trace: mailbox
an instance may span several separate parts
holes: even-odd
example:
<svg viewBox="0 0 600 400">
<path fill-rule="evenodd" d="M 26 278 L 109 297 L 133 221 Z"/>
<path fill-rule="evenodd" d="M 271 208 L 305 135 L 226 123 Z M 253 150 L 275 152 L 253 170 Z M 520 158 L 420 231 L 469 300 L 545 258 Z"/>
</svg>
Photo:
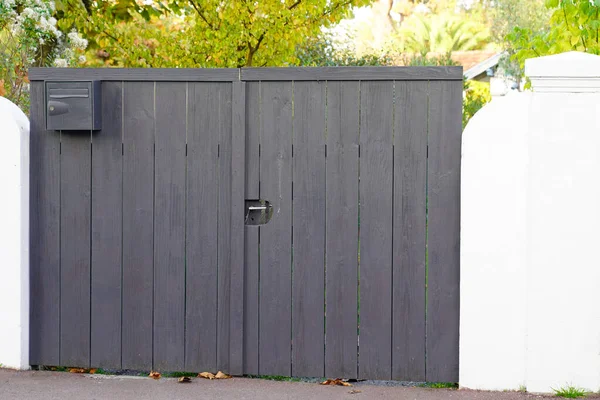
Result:
<svg viewBox="0 0 600 400">
<path fill-rule="evenodd" d="M 48 81 L 46 84 L 46 130 L 97 130 L 101 129 L 101 88 L 100 81 Z"/>
</svg>

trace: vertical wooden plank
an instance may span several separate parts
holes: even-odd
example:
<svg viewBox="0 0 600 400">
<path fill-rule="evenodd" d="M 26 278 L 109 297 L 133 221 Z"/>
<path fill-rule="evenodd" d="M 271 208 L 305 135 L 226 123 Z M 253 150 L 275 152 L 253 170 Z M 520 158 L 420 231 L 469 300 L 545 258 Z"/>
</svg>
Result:
<svg viewBox="0 0 600 400">
<path fill-rule="evenodd" d="M 231 111 L 223 104 L 224 86 L 220 83 L 189 83 L 188 116 L 189 120 L 187 170 L 186 266 L 186 320 L 185 369 L 191 371 L 215 370 L 216 366 L 217 330 L 217 257 L 218 178 L 218 152 L 220 125 L 224 114 Z"/>
<path fill-rule="evenodd" d="M 392 187 L 393 171 L 392 132 L 393 110 L 393 83 L 384 81 L 370 82 L 362 81 L 361 86 L 360 174 L 360 271 L 360 316 L 359 379 L 391 379 L 391 296 L 392 264 Z"/>
<path fill-rule="evenodd" d="M 185 300 L 185 214 L 186 166 L 186 122 L 187 83 L 157 82 L 155 94 L 156 114 L 155 147 L 154 236 L 154 307 L 153 368 L 161 370 L 170 370 L 179 371 L 184 369 L 184 328 Z"/>
<path fill-rule="evenodd" d="M 245 235 L 244 244 L 244 259 L 245 263 L 244 278 L 244 374 L 259 375 L 259 233 L 261 228 L 257 226 L 246 226 L 244 230 Z M 245 152 L 246 160 L 245 183 L 245 193 L 246 199 L 259 199 L 259 172 L 260 162 L 259 158 L 260 114 L 261 101 L 260 96 L 260 82 L 248 82 L 246 86 L 246 147 Z"/>
<path fill-rule="evenodd" d="M 60 131 L 45 131 L 45 82 L 32 82 L 30 90 L 31 102 L 30 125 L 30 285 L 30 365 L 59 365 L 60 361 L 60 202 Z"/>
<path fill-rule="evenodd" d="M 425 274 L 426 228 L 427 121 L 428 82 L 396 81 L 395 86 L 394 182 L 393 227 L 393 273 L 392 314 L 393 321 L 392 344 L 392 379 L 407 381 L 425 381 Z"/>
<path fill-rule="evenodd" d="M 245 130 L 246 84 L 242 82 L 234 82 L 232 90 L 232 148 L 231 181 L 231 271 L 230 296 L 230 324 L 229 373 L 236 375 L 242 375 L 244 370 L 243 362 L 244 358 L 243 350 L 244 346 L 244 228 L 245 206 Z"/>
<path fill-rule="evenodd" d="M 62 131 L 61 136 L 61 203 L 61 309 L 60 314 L 61 344 L 60 365 L 87 367 L 90 362 L 90 269 L 91 201 L 91 131 Z"/>
<path fill-rule="evenodd" d="M 122 82 L 102 82 L 102 98 L 103 130 L 93 133 L 92 138 L 92 244 L 91 261 L 92 266 L 91 299 L 91 338 L 90 363 L 92 367 L 121 368 L 121 327 L 122 237 L 122 122 Z"/>
<path fill-rule="evenodd" d="M 154 104 L 154 92 L 155 84 L 151 82 L 125 82 L 124 86 L 123 109 L 123 235 L 122 352 L 122 367 L 128 369 L 152 369 L 153 323 L 153 255 L 154 223 L 153 219 L 154 203 L 154 135 L 155 131 Z"/>
<path fill-rule="evenodd" d="M 460 182 L 462 81 L 432 82 L 430 81 L 428 145 L 429 149 L 428 168 L 428 268 L 427 313 L 426 380 L 434 382 L 458 382 L 459 307 L 460 259 L 459 254 L 460 232 Z"/>
<path fill-rule="evenodd" d="M 358 343 L 357 328 L 358 242 L 358 176 L 359 160 L 358 156 L 359 136 L 359 82 L 327 82 L 327 154 L 326 177 L 326 331 L 325 376 L 357 378 L 357 347 Z"/>
<path fill-rule="evenodd" d="M 324 336 L 325 272 L 324 268 L 325 254 L 325 95 L 326 82 L 294 82 L 293 156 L 293 236 L 294 240 L 292 274 L 292 376 L 324 376 Z"/>
<path fill-rule="evenodd" d="M 260 285 L 259 358 L 260 374 L 289 376 L 291 372 L 291 258 L 292 212 L 292 172 L 291 168 L 292 126 L 292 82 L 261 82 L 262 99 L 261 119 L 262 125 L 260 167 L 260 198 L 270 201 L 273 206 L 273 216 L 269 223 L 261 227 L 260 236 Z"/>
<path fill-rule="evenodd" d="M 232 157 L 231 144 L 232 109 L 231 105 L 232 83 L 221 83 L 219 100 L 222 107 L 219 114 L 221 119 L 218 123 L 219 130 L 215 132 L 219 135 L 219 151 L 218 172 L 219 176 L 218 195 L 218 268 L 217 275 L 218 279 L 217 302 L 217 369 L 229 371 L 230 318 L 231 250 L 231 177 Z"/>
</svg>

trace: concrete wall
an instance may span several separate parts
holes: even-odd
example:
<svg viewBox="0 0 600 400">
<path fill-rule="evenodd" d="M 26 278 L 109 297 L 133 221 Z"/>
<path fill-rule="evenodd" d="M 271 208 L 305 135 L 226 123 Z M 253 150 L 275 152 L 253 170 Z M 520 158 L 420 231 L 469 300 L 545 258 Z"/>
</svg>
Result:
<svg viewBox="0 0 600 400">
<path fill-rule="evenodd" d="M 496 98 L 476 115 L 463 134 L 461 249 L 461 310 L 460 383 L 462 387 L 497 390 L 525 388 L 533 392 L 550 392 L 555 388 L 571 385 L 592 391 L 600 390 L 600 234 L 600 88 L 595 88 L 600 77 L 600 57 L 587 54 L 567 53 L 527 61 L 526 71 L 532 82 L 533 92 L 514 94 Z"/>
<path fill-rule="evenodd" d="M 0 181 L 2 188 L 0 195 L 0 364 L 5 367 L 24 369 L 28 368 L 29 330 L 29 131 L 29 120 L 19 108 L 4 98 L 0 97 Z"/>
</svg>

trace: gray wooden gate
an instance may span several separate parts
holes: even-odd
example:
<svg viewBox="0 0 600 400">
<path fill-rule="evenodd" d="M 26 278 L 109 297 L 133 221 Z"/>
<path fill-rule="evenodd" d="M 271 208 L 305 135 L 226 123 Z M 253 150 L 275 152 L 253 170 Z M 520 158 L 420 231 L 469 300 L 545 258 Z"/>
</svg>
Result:
<svg viewBox="0 0 600 400">
<path fill-rule="evenodd" d="M 31 364 L 171 371 L 225 371 L 236 374 L 333 377 L 457 382 L 458 376 L 459 270 L 459 202 L 462 68 L 342 67 L 338 68 L 210 70 L 37 69 L 31 70 Z M 98 131 L 46 131 L 45 83 L 63 81 L 102 81 L 102 129 Z M 244 227 L 245 199 L 267 199 L 274 207 L 273 217 L 266 225 Z"/>
</svg>

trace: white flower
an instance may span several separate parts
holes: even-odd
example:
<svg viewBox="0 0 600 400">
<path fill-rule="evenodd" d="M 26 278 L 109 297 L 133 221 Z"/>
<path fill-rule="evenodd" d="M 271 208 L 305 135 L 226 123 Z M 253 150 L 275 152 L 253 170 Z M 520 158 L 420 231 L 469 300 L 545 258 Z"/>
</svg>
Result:
<svg viewBox="0 0 600 400">
<path fill-rule="evenodd" d="M 81 55 L 78 60 L 79 60 L 79 63 L 84 63 L 86 61 L 86 57 L 82 55 Z"/>
<path fill-rule="evenodd" d="M 54 61 L 55 66 L 60 68 L 64 68 L 68 66 L 67 60 L 59 58 Z"/>
<path fill-rule="evenodd" d="M 68 37 L 71 43 L 76 49 L 85 50 L 88 44 L 87 40 L 80 37 L 78 33 L 79 32 L 73 31 L 68 34 Z"/>
<path fill-rule="evenodd" d="M 48 20 L 48 23 L 53 26 L 56 26 L 57 21 L 54 17 L 50 17 Z"/>
<path fill-rule="evenodd" d="M 32 8 L 28 7 L 27 7 L 23 9 L 22 14 L 25 18 L 29 18 L 33 20 L 38 20 L 40 17 L 40 15 L 33 10 Z M 45 18 L 43 17 L 41 17 L 41 18 Z"/>
</svg>

